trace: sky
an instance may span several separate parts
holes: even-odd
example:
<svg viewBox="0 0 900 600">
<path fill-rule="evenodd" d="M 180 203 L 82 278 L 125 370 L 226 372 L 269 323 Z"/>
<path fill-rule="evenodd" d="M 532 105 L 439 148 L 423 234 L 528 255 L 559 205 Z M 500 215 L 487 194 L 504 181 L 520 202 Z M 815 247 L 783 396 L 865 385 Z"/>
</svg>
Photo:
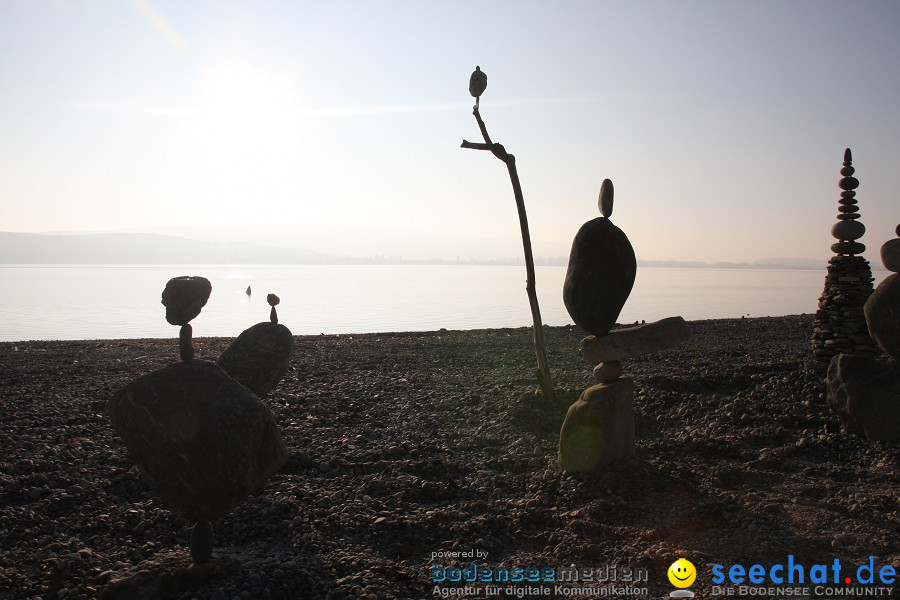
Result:
<svg viewBox="0 0 900 600">
<path fill-rule="evenodd" d="M 615 182 L 614 222 L 628 235 L 639 259 L 658 260 L 749 261 L 770 257 L 828 258 L 840 191 L 837 186 L 844 147 L 852 148 L 868 259 L 878 263 L 878 249 L 900 221 L 900 3 L 892 1 L 661 1 L 401 0 L 364 1 L 0 0 L 0 231 L 83 232 L 175 227 L 314 250 L 396 254 L 411 258 L 448 257 L 502 258 L 522 256 L 518 219 L 506 167 L 489 153 L 459 148 L 462 140 L 480 141 L 467 82 L 476 64 L 489 76 L 480 110 L 492 137 L 516 157 L 537 256 L 565 256 L 581 223 L 598 216 L 597 197 L 603 178 Z"/>
</svg>

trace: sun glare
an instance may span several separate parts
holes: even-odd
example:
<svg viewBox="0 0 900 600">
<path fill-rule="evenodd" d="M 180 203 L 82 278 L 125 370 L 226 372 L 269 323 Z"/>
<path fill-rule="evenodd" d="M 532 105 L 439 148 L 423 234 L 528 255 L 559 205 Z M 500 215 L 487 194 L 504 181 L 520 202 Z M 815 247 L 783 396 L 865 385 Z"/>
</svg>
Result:
<svg viewBox="0 0 900 600">
<path fill-rule="evenodd" d="M 295 161 L 300 148 L 298 94 L 292 75 L 248 65 L 206 68 L 200 81 L 191 136 L 191 150 L 192 162 L 199 170 L 198 175 L 205 180 L 204 185 L 218 187 L 218 197 L 223 200 L 232 195 L 236 196 L 252 188 L 259 189 L 261 180 L 272 182 L 271 176 Z"/>
</svg>

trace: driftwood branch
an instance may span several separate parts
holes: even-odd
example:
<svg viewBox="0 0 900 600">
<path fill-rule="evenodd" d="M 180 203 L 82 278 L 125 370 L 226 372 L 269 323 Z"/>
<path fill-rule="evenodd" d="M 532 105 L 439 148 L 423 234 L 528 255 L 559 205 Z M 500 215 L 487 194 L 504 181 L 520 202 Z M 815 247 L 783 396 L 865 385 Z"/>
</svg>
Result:
<svg viewBox="0 0 900 600">
<path fill-rule="evenodd" d="M 463 140 L 461 147 L 466 149 L 485 150 L 491 151 L 497 158 L 506 164 L 513 189 L 517 207 L 524 250 L 527 277 L 526 288 L 533 319 L 537 367 L 535 373 L 544 397 L 549 400 L 556 401 L 555 388 L 546 357 L 543 335 L 543 328 L 536 291 L 534 262 L 529 230 L 523 195 L 513 155 L 506 152 L 502 144 L 492 142 L 477 105 L 473 112 L 485 143 L 474 143 Z"/>
</svg>

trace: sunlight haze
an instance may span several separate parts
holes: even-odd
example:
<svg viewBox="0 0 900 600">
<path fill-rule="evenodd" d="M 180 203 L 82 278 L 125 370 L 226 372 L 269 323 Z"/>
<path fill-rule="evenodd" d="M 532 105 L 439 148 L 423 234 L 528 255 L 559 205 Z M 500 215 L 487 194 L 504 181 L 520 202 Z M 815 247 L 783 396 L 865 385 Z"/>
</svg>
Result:
<svg viewBox="0 0 900 600">
<path fill-rule="evenodd" d="M 602 179 L 612 178 L 617 192 L 612 220 L 627 233 L 639 258 L 653 260 L 750 261 L 772 256 L 828 259 L 840 191 L 837 186 L 844 148 L 852 148 L 868 258 L 872 263 L 900 220 L 900 35 L 900 3 L 883 1 L 498 2 L 228 2 L 38 0 L 0 3 L 0 232 L 83 232 L 197 227 L 196 237 L 231 235 L 280 246 L 296 231 L 293 247 L 347 254 L 399 254 L 411 258 L 502 258 L 522 255 L 516 210 L 505 166 L 488 153 L 461 149 L 461 140 L 481 141 L 467 88 L 470 72 L 479 64 L 490 78 L 480 109 L 492 137 L 516 157 L 537 256 L 565 256 L 580 224 L 598 215 L 597 196 Z"/>
</svg>

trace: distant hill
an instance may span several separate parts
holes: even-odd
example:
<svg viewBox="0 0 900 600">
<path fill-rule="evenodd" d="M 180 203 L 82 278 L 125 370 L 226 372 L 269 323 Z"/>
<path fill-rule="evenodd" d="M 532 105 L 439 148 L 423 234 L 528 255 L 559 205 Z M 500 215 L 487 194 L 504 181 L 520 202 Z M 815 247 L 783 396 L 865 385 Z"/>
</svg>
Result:
<svg viewBox="0 0 900 600">
<path fill-rule="evenodd" d="M 0 232 L 0 263 L 15 264 L 219 264 L 227 263 L 246 264 L 268 263 L 285 264 L 354 262 L 350 258 L 334 256 L 305 250 L 277 248 L 246 242 L 207 242 L 166 235 L 135 233 L 115 233 L 56 235 Z"/>
</svg>

